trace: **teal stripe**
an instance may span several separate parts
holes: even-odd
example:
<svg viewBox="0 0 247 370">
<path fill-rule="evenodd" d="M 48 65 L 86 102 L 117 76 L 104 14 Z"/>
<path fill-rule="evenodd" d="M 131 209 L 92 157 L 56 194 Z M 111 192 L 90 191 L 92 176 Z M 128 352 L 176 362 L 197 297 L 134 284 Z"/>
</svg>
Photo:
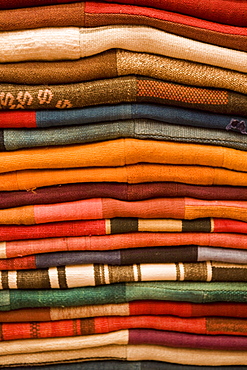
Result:
<svg viewBox="0 0 247 370">
<path fill-rule="evenodd" d="M 90 287 L 62 290 L 58 289 L 50 290 L 4 290 L 0 292 L 0 311 L 6 311 L 14 309 L 33 307 L 64 307 L 82 305 L 98 304 L 117 303 L 122 303 L 137 300 L 143 300 L 148 299 L 155 300 L 164 300 L 185 301 L 197 303 L 215 302 L 219 301 L 228 302 L 247 302 L 247 283 L 221 283 L 173 282 L 148 282 L 146 283 L 135 283 L 117 284 L 95 287 Z"/>
</svg>

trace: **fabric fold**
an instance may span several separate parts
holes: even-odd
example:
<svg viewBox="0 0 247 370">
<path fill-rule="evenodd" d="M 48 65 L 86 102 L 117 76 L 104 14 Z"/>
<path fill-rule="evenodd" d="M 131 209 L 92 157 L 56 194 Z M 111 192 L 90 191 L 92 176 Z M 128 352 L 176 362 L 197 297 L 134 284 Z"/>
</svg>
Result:
<svg viewBox="0 0 247 370">
<path fill-rule="evenodd" d="M 133 283 L 121 283 L 103 286 L 76 288 L 63 290 L 59 289 L 41 290 L 0 290 L 0 311 L 7 311 L 20 308 L 51 307 L 62 307 L 84 305 L 118 303 L 122 303 L 137 300 L 167 300 L 192 302 L 196 303 L 217 302 L 246 302 L 246 283 L 242 282 L 211 282 L 210 284 L 203 282 L 137 282 Z"/>
<path fill-rule="evenodd" d="M 66 337 L 72 337 L 85 335 L 100 334 L 121 330 L 134 329 L 149 329 L 163 331 L 168 331 L 172 332 L 211 335 L 226 335 L 230 342 L 233 336 L 247 336 L 247 323 L 242 319 L 209 317 L 191 318 L 182 318 L 170 316 L 150 316 L 139 315 L 137 316 L 121 316 L 97 317 L 86 319 L 80 319 L 42 322 L 12 323 L 1 323 L 1 341 L 8 341 L 28 339 Z M 34 328 L 37 328 L 37 333 L 35 336 Z"/>
<path fill-rule="evenodd" d="M 155 54 L 207 64 L 230 69 L 245 73 L 247 70 L 246 64 L 247 58 L 247 54 L 241 51 L 220 47 L 216 45 L 208 44 L 197 41 L 191 39 L 168 33 L 162 30 L 147 26 L 125 25 L 113 25 L 107 26 L 87 28 L 71 27 L 62 27 L 42 28 L 30 30 L 12 31 L 1 32 L 2 48 L 0 52 L 0 63 L 28 61 L 31 60 L 45 60 L 49 61 L 58 60 L 75 60 L 100 53 L 107 50 L 115 48 L 126 49 L 131 51 Z M 45 48 L 46 52 L 42 52 Z"/>
<path fill-rule="evenodd" d="M 0 131 L 0 151 L 7 151 L 46 146 L 57 146 L 89 143 L 122 138 L 129 138 L 165 141 L 182 142 L 188 143 L 201 144 L 226 147 L 239 150 L 247 151 L 247 144 L 244 136 L 234 132 L 226 132 L 213 129 L 186 127 L 177 125 L 162 123 L 152 120 L 124 120 L 122 121 L 105 122 L 88 125 L 66 127 L 60 128 L 30 129 L 18 129 L 18 135 L 16 135 L 16 129 L 7 129 Z"/>
<path fill-rule="evenodd" d="M 247 282 L 247 264 L 235 264 L 206 261 L 208 262 L 186 263 L 178 262 L 180 263 L 161 264 L 163 263 L 153 264 L 149 263 L 120 266 L 101 264 L 92 264 L 56 267 L 52 267 L 48 269 L 24 270 L 0 271 L 0 289 L 18 289 L 16 290 L 27 289 L 33 290 L 40 289 L 62 289 L 77 288 L 91 286 L 102 286 L 110 284 L 132 282 L 168 281 L 225 282 Z"/>
<path fill-rule="evenodd" d="M 200 232 L 225 232 L 229 227 L 229 232 L 233 231 L 246 233 L 247 211 L 247 202 L 243 201 L 209 201 L 192 198 L 157 198 L 146 200 L 130 202 L 131 201 L 122 201 L 111 198 L 92 198 L 84 200 L 43 205 L 26 206 L 13 208 L 0 209 L 0 224 L 24 224 L 28 225 L 57 222 L 79 220 L 88 220 L 89 222 L 81 223 L 81 230 L 93 234 L 93 226 L 98 233 L 107 234 L 127 232 L 162 231 L 189 231 L 195 229 Z M 190 223 L 183 220 L 196 220 Z M 99 220 L 94 222 L 90 222 L 90 220 Z M 235 222 L 236 220 L 244 222 Z"/>
<path fill-rule="evenodd" d="M 54 351 L 43 353 L 37 353 L 29 354 L 28 359 L 28 365 L 43 364 L 54 364 L 64 362 L 83 361 L 105 359 L 111 359 L 115 360 L 119 359 L 127 361 L 138 361 L 150 359 L 150 358 L 155 361 L 160 361 L 178 363 L 178 357 L 180 358 L 179 363 L 186 365 L 205 365 L 209 366 L 242 365 L 246 365 L 246 351 L 240 351 L 213 350 L 199 349 L 185 349 L 168 347 L 156 345 L 110 345 L 101 347 L 85 349 L 70 351 Z M 18 354 L 16 355 L 8 355 L 0 357 L 0 364 L 2 367 L 8 365 L 27 365 L 27 354 Z"/>
<path fill-rule="evenodd" d="M 192 144 L 149 140 L 129 139 L 127 138 L 101 142 L 70 146 L 43 148 L 38 148 L 7 152 L 0 153 L 0 173 L 4 173 L 23 170 L 71 168 L 84 167 L 86 170 L 91 168 L 100 169 L 100 167 L 116 167 L 141 163 L 157 164 L 176 165 L 209 166 L 213 168 L 226 169 L 236 171 L 247 172 L 247 152 L 219 146 L 215 147 L 208 145 Z"/>
<path fill-rule="evenodd" d="M 60 4 L 24 9 L 16 9 L 0 11 L 0 31 L 6 31 L 47 27 L 65 27 L 69 26 L 90 27 L 118 24 L 131 24 L 138 25 L 140 24 L 156 28 L 182 36 L 204 42 L 218 45 L 234 49 L 242 50 L 246 51 L 246 37 L 247 35 L 246 28 L 226 25 L 220 23 L 212 22 L 182 14 L 151 8 L 119 4 L 109 4 L 101 2 L 76 2 L 78 3 Z M 28 10 L 29 17 L 26 16 Z"/>
<path fill-rule="evenodd" d="M 243 73 L 235 72 L 231 70 L 188 61 L 181 59 L 177 59 L 160 56 L 153 54 L 132 52 L 125 50 L 114 49 L 93 56 L 74 61 L 44 62 L 40 62 L 36 61 L 32 62 L 0 64 L 0 79 L 2 83 L 41 85 L 45 85 L 75 83 L 92 80 L 111 78 L 132 75 L 138 75 L 168 81 L 194 86 L 226 89 L 238 92 L 243 94 L 247 94 L 247 76 Z M 66 72 L 70 70 L 69 74 Z"/>
<path fill-rule="evenodd" d="M 2 271 L 7 270 L 15 270 L 38 269 L 70 265 L 87 264 L 99 264 L 122 265 L 141 263 L 161 263 L 184 262 L 191 262 L 214 261 L 241 264 L 247 264 L 247 251 L 243 249 L 220 248 L 214 247 L 206 247 L 191 245 L 182 246 L 153 247 L 121 249 L 110 251 L 84 251 L 44 253 L 22 257 L 3 259 L 0 260 L 0 267 Z"/>
<path fill-rule="evenodd" d="M 131 233 L 100 236 L 69 237 L 65 238 L 54 238 L 0 242 L 0 258 L 3 259 L 36 254 L 44 253 L 68 251 L 76 251 L 95 250 L 99 251 L 110 250 L 134 248 L 144 248 L 148 247 L 192 245 L 216 247 L 235 249 L 246 249 L 246 234 L 213 233 L 146 233 Z"/>
</svg>

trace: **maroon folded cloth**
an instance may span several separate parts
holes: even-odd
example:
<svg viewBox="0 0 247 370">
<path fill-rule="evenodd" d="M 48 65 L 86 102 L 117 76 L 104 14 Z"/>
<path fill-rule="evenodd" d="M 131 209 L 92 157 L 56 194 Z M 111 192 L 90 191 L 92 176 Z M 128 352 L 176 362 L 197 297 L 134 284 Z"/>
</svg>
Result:
<svg viewBox="0 0 247 370">
<path fill-rule="evenodd" d="M 30 191 L 4 191 L 0 192 L 0 209 L 9 208 L 27 205 L 44 204 L 67 202 L 85 199 L 95 198 L 99 197 L 110 198 L 129 201 L 142 200 L 154 198 L 171 197 L 190 197 L 211 200 L 247 200 L 247 187 L 217 186 L 204 186 L 167 182 L 160 182 L 133 184 L 108 182 L 110 183 L 81 183 L 60 185 L 40 188 Z"/>
</svg>

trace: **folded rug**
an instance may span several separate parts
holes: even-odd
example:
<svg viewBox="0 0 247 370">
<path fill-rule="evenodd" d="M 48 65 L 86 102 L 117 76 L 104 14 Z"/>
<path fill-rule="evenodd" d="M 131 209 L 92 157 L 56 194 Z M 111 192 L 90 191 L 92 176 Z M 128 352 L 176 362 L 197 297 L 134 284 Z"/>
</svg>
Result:
<svg viewBox="0 0 247 370">
<path fill-rule="evenodd" d="M 115 167 L 122 166 L 123 171 L 126 165 L 130 165 L 142 163 L 158 164 L 162 164 L 202 166 L 219 167 L 219 169 L 225 169 L 243 172 L 244 177 L 247 171 L 247 152 L 224 147 L 207 145 L 170 142 L 151 140 L 128 139 L 128 138 L 79 145 L 43 148 L 37 148 L 8 152 L 4 152 L 0 153 L 0 173 L 33 169 L 52 169 L 85 167 L 86 171 Z M 116 171 L 116 181 L 117 179 L 117 168 Z M 157 177 L 156 181 L 160 181 Z"/>
<path fill-rule="evenodd" d="M 82 183 L 45 187 L 36 189 L 32 191 L 24 191 L 0 192 L 0 209 L 29 205 L 68 202 L 93 198 L 111 198 L 128 201 L 142 200 L 155 198 L 170 197 L 188 197 L 211 200 L 247 200 L 247 191 L 246 187 L 217 186 L 201 186 L 177 183 L 159 182 L 137 184 L 119 183 L 109 182 L 107 183 Z"/>
<path fill-rule="evenodd" d="M 128 330 L 121 330 L 102 334 L 86 335 L 73 337 L 69 337 L 36 339 L 16 340 L 4 342 L 0 342 L 0 352 L 1 350 L 0 362 L 2 356 L 29 353 L 42 353 L 58 351 L 69 351 L 79 350 L 85 348 L 95 348 L 110 345 L 156 345 L 179 348 L 187 348 L 217 350 L 242 351 L 246 351 L 247 345 L 247 337 L 243 336 L 219 335 L 206 335 L 175 332 L 147 329 L 130 329 Z"/>
<path fill-rule="evenodd" d="M 246 249 L 246 241 L 247 239 L 245 234 L 215 233 L 181 233 L 144 233 L 131 233 L 100 236 L 69 237 L 65 238 L 55 238 L 28 240 L 0 242 L 0 258 L 3 259 L 45 253 L 67 251 L 82 251 L 87 250 L 98 251 L 122 249 L 137 248 L 142 248 L 158 246 L 176 246 L 195 245 L 217 247 L 236 249 Z"/>
<path fill-rule="evenodd" d="M 247 318 L 247 310 L 246 312 L 247 303 L 227 302 L 201 303 L 192 303 L 180 301 L 144 300 L 125 303 L 111 304 L 98 304 L 78 306 L 73 307 L 67 306 L 63 308 L 59 307 L 34 308 L 30 308 L 7 311 L 0 311 L 0 319 L 2 323 L 7 322 L 27 323 L 28 322 L 67 320 L 79 318 L 93 318 L 103 316 L 118 316 L 120 320 L 124 316 L 157 315 L 161 316 L 166 315 L 171 315 L 177 317 L 193 318 L 194 317 L 204 317 L 213 329 L 215 321 L 219 316 L 219 321 L 223 322 L 224 317 L 234 320 L 233 317 L 242 319 L 241 322 Z M 234 330 L 240 330 L 237 326 L 231 328 Z"/>
<path fill-rule="evenodd" d="M 24 109 L 28 110 L 39 109 L 58 109 L 79 108 L 104 104 L 115 104 L 133 102 L 139 102 L 164 104 L 196 109 L 218 113 L 243 115 L 247 115 L 246 103 L 247 99 L 246 95 L 222 89 L 218 89 L 197 87 L 167 82 L 146 77 L 129 76 L 110 79 L 97 80 L 73 84 L 55 85 L 43 86 L 45 85 L 27 85 L 1 84 L 0 106 L 2 110 L 13 110 Z"/>
<path fill-rule="evenodd" d="M 7 311 L 22 308 L 49 307 L 67 307 L 72 306 L 117 303 L 121 303 L 138 300 L 162 300 L 185 301 L 197 303 L 216 302 L 246 302 L 246 297 L 247 287 L 245 282 L 211 282 L 210 284 L 206 282 L 136 282 L 132 283 L 121 283 L 90 287 L 75 288 L 71 289 L 25 290 L 16 289 L 0 291 L 0 311 Z"/>
<path fill-rule="evenodd" d="M 186 246 L 161 247 L 157 248 L 153 247 L 123 249 L 112 251 L 98 251 L 60 252 L 48 253 L 33 255 L 25 257 L 20 257 L 0 260 L 0 270 L 16 270 L 39 269 L 69 265 L 88 264 L 100 264 L 123 265 L 142 263 L 160 263 L 183 262 L 188 262 L 215 261 L 242 264 L 247 264 L 247 251 L 239 249 L 231 249 L 194 246 Z"/>
<path fill-rule="evenodd" d="M 53 186 L 40 188 L 30 191 L 24 191 L 0 192 L 0 209 L 29 205 L 68 202 L 93 198 L 111 198 L 128 201 L 132 201 L 149 199 L 167 197 L 188 197 L 211 200 L 247 200 L 247 187 L 215 186 L 201 186 L 177 183 L 159 182 L 137 184 L 119 183 L 109 182 L 107 183 L 82 183 Z"/>
<path fill-rule="evenodd" d="M 0 357 L 0 363 L 1 367 L 12 365 L 10 366 L 28 365 L 30 366 L 35 365 L 63 363 L 78 361 L 98 361 L 101 359 L 107 359 L 131 361 L 151 360 L 185 364 L 194 365 L 221 366 L 230 365 L 246 365 L 246 351 L 215 350 L 183 348 L 177 348 L 154 345 L 108 345 L 108 346 L 88 348 L 87 349 L 62 351 L 53 351 L 41 353 L 30 353 L 10 355 L 4 355 Z"/>
<path fill-rule="evenodd" d="M 127 232 L 148 231 L 158 232 L 167 231 L 186 232 L 190 231 L 207 232 L 233 232 L 247 233 L 247 201 L 209 201 L 190 198 L 157 198 L 146 200 L 130 202 L 109 198 L 92 198 L 92 199 L 43 205 L 25 206 L 0 210 L 0 224 L 24 224 L 28 225 L 54 222 L 59 221 L 84 220 L 88 220 L 88 223 L 81 224 L 82 233 L 84 225 L 85 235 L 89 233 L 93 235 L 94 226 L 96 234 L 107 234 Z M 184 222 L 184 220 L 190 220 L 202 218 L 191 223 Z M 1 239 L 1 225 L 0 227 L 0 241 Z M 99 220 L 90 223 L 90 220 Z M 238 222 L 234 220 L 239 220 L 245 222 Z"/>
<path fill-rule="evenodd" d="M 65 127 L 61 128 L 27 129 L 10 129 L 0 130 L 0 151 L 5 151 L 16 150 L 24 148 L 28 148 L 66 145 L 88 143 L 123 138 L 148 139 L 166 141 L 183 142 L 228 147 L 234 149 L 247 151 L 247 145 L 245 136 L 234 132 L 229 133 L 219 130 L 203 128 L 198 128 L 187 126 L 172 125 L 165 123 L 147 119 L 145 120 L 128 120 L 99 123 L 89 125 Z"/>
<path fill-rule="evenodd" d="M 90 123 L 109 121 L 136 119 L 149 119 L 172 124 L 207 128 L 214 129 L 235 131 L 239 133 L 246 134 L 246 118 L 239 116 L 230 116 L 191 109 L 188 109 L 157 104 L 141 103 L 137 104 L 102 105 L 79 109 L 65 109 L 61 111 L 57 110 L 23 111 L 0 111 L 0 127 L 7 128 L 18 128 L 22 127 L 35 128 L 46 128 L 56 126 L 61 126 L 82 125 Z M 2 136 L 1 132 L 1 141 L 3 141 Z"/>
<path fill-rule="evenodd" d="M 8 355 L 4 355 L 0 357 L 0 363 L 1 367 L 12 365 L 10 366 L 28 365 L 30 366 L 35 365 L 63 363 L 78 361 L 97 361 L 101 359 L 107 359 L 131 361 L 151 360 L 185 364 L 194 365 L 205 365 L 209 366 L 230 365 L 246 365 L 246 351 L 238 351 L 201 349 L 181 348 L 177 348 L 154 345 L 108 345 L 108 346 L 88 348 L 79 350 L 57 351 L 53 351 L 41 353 L 31 353 Z"/>
<path fill-rule="evenodd" d="M 247 31 L 244 27 L 235 27 L 218 23 L 206 21 L 201 19 L 168 11 L 131 5 L 109 4 L 98 2 L 79 2 L 71 4 L 65 4 L 45 6 L 26 9 L 16 9 L 0 11 L 0 30 L 3 31 L 49 27 L 66 27 L 70 26 L 87 27 L 91 27 L 118 24 L 129 24 L 150 26 L 182 36 L 211 44 L 214 44 L 234 49 L 247 51 L 246 39 Z"/>
<path fill-rule="evenodd" d="M 241 26 L 246 26 L 247 24 L 244 16 L 247 10 L 247 6 L 244 2 L 240 2 L 237 0 L 228 0 L 223 2 L 220 0 L 210 0 L 202 7 L 198 8 L 198 4 L 196 0 L 186 0 L 182 1 L 172 0 L 167 1 L 153 0 L 135 0 L 135 5 L 148 6 L 180 13 L 188 14 L 199 18 L 212 20 L 220 23 L 231 24 Z M 0 0 L 0 8 L 3 9 L 17 8 L 37 5 L 37 0 L 9 0 L 7 4 L 4 0 Z M 45 5 L 74 2 L 74 0 L 39 0 L 38 5 Z M 134 0 L 118 0 L 117 3 L 127 3 L 132 4 Z M 112 0 L 104 0 L 110 2 L 117 2 Z"/>
<path fill-rule="evenodd" d="M 75 83 L 92 80 L 118 77 L 132 75 L 138 75 L 194 86 L 220 88 L 235 91 L 243 94 L 247 94 L 247 77 L 244 73 L 235 72 L 231 70 L 183 60 L 159 56 L 152 54 L 131 52 L 125 50 L 113 49 L 100 54 L 74 61 L 46 62 L 38 62 L 12 63 L 0 64 L 0 78 L 1 82 L 17 84 L 45 85 Z M 66 73 L 69 69 L 70 73 Z"/>
<path fill-rule="evenodd" d="M 156 264 L 137 264 L 121 266 L 101 264 L 92 264 L 56 267 L 52 267 L 48 269 L 24 270 L 0 271 L 0 289 L 62 289 L 112 284 L 117 283 L 149 281 L 194 281 L 198 282 L 202 281 L 209 282 L 214 281 L 247 282 L 247 264 L 233 264 L 227 263 L 206 261 L 208 262 L 186 263 L 178 262 L 180 263 Z"/>
<path fill-rule="evenodd" d="M 23 171 L 18 171 L 0 174 L 0 191 L 25 190 L 33 190 L 37 187 L 49 186 L 51 185 L 87 182 L 119 182 L 135 183 L 158 182 L 164 181 L 171 182 L 178 182 L 196 185 L 220 185 L 243 186 L 247 186 L 247 174 L 244 172 L 231 171 L 220 168 L 200 166 L 172 165 L 146 164 L 137 164 L 118 167 L 104 167 L 68 169 L 29 170 Z M 26 160 L 30 162 L 30 157 L 27 155 Z"/>
<path fill-rule="evenodd" d="M 219 335 L 226 335 L 230 343 L 233 338 L 230 336 L 247 336 L 247 325 L 246 320 L 242 319 L 232 318 L 203 317 L 197 318 L 184 318 L 169 316 L 150 316 L 139 315 L 137 316 L 126 316 L 96 317 L 88 319 L 80 319 L 42 322 L 10 323 L 0 323 L 1 333 L 0 341 L 7 341 L 21 339 L 53 338 L 58 337 L 72 337 L 85 335 L 100 334 L 121 330 L 132 329 L 149 329 L 176 332 L 190 333 L 194 334 Z M 170 339 L 174 338 L 172 332 Z M 177 338 L 179 344 L 180 337 Z"/>
<path fill-rule="evenodd" d="M 43 365 L 41 369 L 48 370 L 116 370 L 116 368 L 119 370 L 177 370 L 210 370 L 213 368 L 210 366 L 206 366 L 184 365 L 174 364 L 165 362 L 157 361 L 130 361 L 112 360 L 108 360 L 100 361 L 102 360 L 85 362 L 77 363 L 70 363 L 55 365 Z M 217 366 L 217 370 L 246 370 L 246 366 Z M 15 370 L 29 369 L 25 366 L 20 367 L 15 367 Z M 32 366 L 32 370 L 40 370 L 40 366 Z M 12 367 L 4 367 L 3 370 L 8 370 L 13 369 Z"/>
<path fill-rule="evenodd" d="M 11 31 L 1 32 L 1 40 L 0 63 L 16 62 L 34 60 L 45 60 L 49 61 L 58 60 L 75 60 L 100 53 L 109 49 L 118 48 L 137 52 L 141 52 L 162 55 L 174 58 L 183 59 L 229 69 L 241 72 L 247 72 L 246 61 L 247 63 L 247 53 L 240 51 L 226 48 L 215 45 L 204 43 L 169 33 L 152 27 L 133 25 L 113 25 L 109 26 L 87 28 L 71 27 L 54 27 L 40 28 L 31 30 Z"/>
</svg>

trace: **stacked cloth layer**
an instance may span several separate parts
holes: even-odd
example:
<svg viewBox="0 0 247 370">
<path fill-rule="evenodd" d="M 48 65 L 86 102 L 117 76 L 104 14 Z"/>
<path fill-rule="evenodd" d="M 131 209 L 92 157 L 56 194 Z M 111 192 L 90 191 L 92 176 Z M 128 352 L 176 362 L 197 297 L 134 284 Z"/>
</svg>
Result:
<svg viewBox="0 0 247 370">
<path fill-rule="evenodd" d="M 247 76 L 247 2 L 238 0 L 208 0 L 199 4 L 196 0 L 123 0 L 112 1 L 38 0 L 0 0 L 0 335 L 0 369 L 87 370 L 172 370 L 247 369 Z"/>
</svg>

